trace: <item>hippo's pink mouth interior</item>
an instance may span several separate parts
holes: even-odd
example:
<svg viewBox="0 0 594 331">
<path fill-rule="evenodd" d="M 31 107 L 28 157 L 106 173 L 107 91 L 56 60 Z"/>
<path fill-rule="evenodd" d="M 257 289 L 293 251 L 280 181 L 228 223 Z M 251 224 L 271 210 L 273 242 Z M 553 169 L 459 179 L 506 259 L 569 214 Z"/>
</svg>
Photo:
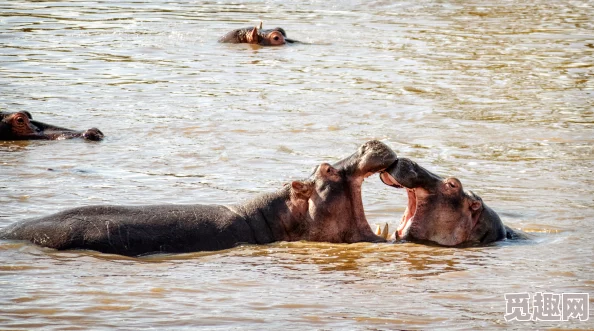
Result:
<svg viewBox="0 0 594 331">
<path fill-rule="evenodd" d="M 409 230 L 410 226 L 411 226 L 415 216 L 417 209 L 417 201 L 415 189 L 410 189 L 406 188 L 408 197 L 408 204 L 406 209 L 402 217 L 399 225 L 396 232 L 396 239 L 402 239 Z"/>
<path fill-rule="evenodd" d="M 415 189 L 406 188 L 402 185 L 396 181 L 397 180 L 387 173 L 381 173 L 381 178 L 384 183 L 390 186 L 398 188 L 405 188 L 407 193 L 408 200 L 407 207 L 402 217 L 399 225 L 394 235 L 395 239 L 402 239 L 409 231 L 414 219 L 417 209 L 417 197 Z"/>
</svg>

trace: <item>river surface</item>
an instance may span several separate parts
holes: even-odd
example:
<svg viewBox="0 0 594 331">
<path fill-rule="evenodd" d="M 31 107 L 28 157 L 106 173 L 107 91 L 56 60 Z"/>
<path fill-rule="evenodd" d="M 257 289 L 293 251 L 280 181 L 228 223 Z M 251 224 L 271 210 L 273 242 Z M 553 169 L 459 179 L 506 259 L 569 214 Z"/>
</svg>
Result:
<svg viewBox="0 0 594 331">
<path fill-rule="evenodd" d="M 0 241 L 0 330 L 193 330 L 202 327 L 209 330 L 492 329 L 594 328 L 594 7 L 590 1 L 268 1 L 140 1 L 5 1 L 0 4 L 0 111 L 30 111 L 35 119 L 75 129 L 100 128 L 106 135 L 104 142 L 65 141 L 0 142 L 0 226 L 74 207 L 98 204 L 235 203 L 278 188 L 290 180 L 305 178 L 320 162 L 334 162 L 354 152 L 359 145 L 370 139 L 381 139 L 401 156 L 412 158 L 436 173 L 455 176 L 498 212 L 507 225 L 530 232 L 534 239 L 526 243 L 505 242 L 478 248 L 440 248 L 408 243 L 342 245 L 304 242 L 240 247 L 220 252 L 128 258 L 86 251 L 55 251 L 17 242 Z M 506 322 L 504 293 L 589 293 L 590 321 Z M 405 192 L 385 186 L 373 175 L 362 186 L 367 218 L 372 227 L 386 222 L 395 230 L 406 204 Z M 218 38 L 232 29 L 260 24 L 267 28 L 282 26 L 290 37 L 305 43 L 270 48 L 216 43 Z"/>
</svg>

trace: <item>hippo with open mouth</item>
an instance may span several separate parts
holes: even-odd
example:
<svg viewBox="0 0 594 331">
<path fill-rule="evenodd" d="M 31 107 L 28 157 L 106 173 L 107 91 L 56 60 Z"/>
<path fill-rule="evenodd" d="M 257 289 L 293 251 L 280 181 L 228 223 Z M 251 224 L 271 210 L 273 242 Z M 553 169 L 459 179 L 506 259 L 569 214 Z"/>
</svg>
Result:
<svg viewBox="0 0 594 331">
<path fill-rule="evenodd" d="M 70 249 L 85 249 L 130 256 L 158 253 L 174 253 L 222 250 L 242 244 L 264 244 L 280 241 L 296 241 L 303 240 L 339 243 L 370 242 L 386 241 L 373 233 L 365 217 L 361 194 L 361 186 L 365 178 L 370 175 L 384 170 L 396 160 L 396 154 L 384 144 L 378 141 L 369 141 L 358 148 L 357 152 L 335 164 L 323 163 L 316 168 L 311 178 L 303 181 L 294 181 L 276 192 L 261 195 L 244 203 L 230 206 L 208 205 L 92 206 L 74 208 L 44 217 L 16 222 L 0 231 L 0 239 L 26 240 L 42 246 L 61 250 Z"/>
<path fill-rule="evenodd" d="M 285 30 L 279 27 L 272 29 L 262 30 L 262 21 L 259 27 L 251 27 L 236 29 L 226 34 L 218 40 L 221 43 L 239 43 L 258 44 L 264 46 L 279 46 L 288 43 L 298 43 L 299 41 L 287 38 Z"/>
<path fill-rule="evenodd" d="M 96 141 L 102 140 L 104 137 L 103 133 L 95 127 L 85 131 L 77 131 L 56 126 L 33 120 L 31 114 L 25 111 L 10 113 L 0 111 L 0 141 L 11 140 L 55 140 L 77 138 L 82 138 L 87 140 Z"/>
<path fill-rule="evenodd" d="M 406 158 L 399 158 L 394 164 L 380 174 L 381 181 L 387 185 L 398 188 L 405 187 L 408 197 L 408 204 L 397 230 L 389 239 L 423 242 L 432 242 L 443 246 L 476 245 L 482 245 L 505 239 L 526 239 L 525 234 L 513 230 L 503 224 L 497 213 L 487 206 L 480 197 L 473 193 L 464 191 L 460 180 L 453 178 L 444 178 L 433 173 Z M 386 236 L 387 230 L 381 231 Z"/>
</svg>

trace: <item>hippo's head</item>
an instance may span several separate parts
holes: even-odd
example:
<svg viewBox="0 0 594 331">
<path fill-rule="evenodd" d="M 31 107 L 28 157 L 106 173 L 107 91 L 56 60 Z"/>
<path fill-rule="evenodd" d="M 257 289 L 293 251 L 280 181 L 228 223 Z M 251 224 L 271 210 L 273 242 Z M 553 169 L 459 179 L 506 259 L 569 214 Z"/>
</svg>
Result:
<svg viewBox="0 0 594 331">
<path fill-rule="evenodd" d="M 315 169 L 313 177 L 315 188 L 310 198 L 309 212 L 313 227 L 308 240 L 347 243 L 366 241 L 383 241 L 383 239 L 372 232 L 365 216 L 361 193 L 361 187 L 364 179 L 370 175 L 385 169 L 397 159 L 396 154 L 386 145 L 378 141 L 369 141 L 358 148 L 357 152 L 333 165 L 323 163 Z"/>
<path fill-rule="evenodd" d="M 252 29 L 240 29 L 239 33 L 245 33 L 245 42 L 251 44 L 257 44 L 265 46 L 277 46 L 285 44 L 286 33 L 283 28 L 279 28 L 264 30 L 261 28 L 255 27 Z"/>
<path fill-rule="evenodd" d="M 0 140 L 38 140 L 42 139 L 49 140 L 55 140 L 75 138 L 82 138 L 87 140 L 98 141 L 104 138 L 103 133 L 95 127 L 85 131 L 77 131 L 33 120 L 31 113 L 22 110 L 21 112 L 9 113 L 0 112 Z"/>
<path fill-rule="evenodd" d="M 464 191 L 460 180 L 453 178 L 444 178 L 432 173 L 409 159 L 401 158 L 380 175 L 381 180 L 387 185 L 399 188 L 405 187 L 408 197 L 408 205 L 393 239 L 412 241 L 429 241 L 446 246 L 485 244 L 506 238 L 506 230 L 498 215 L 490 208 L 483 203 L 482 199 L 473 193 Z"/>
<path fill-rule="evenodd" d="M 277 27 L 273 29 L 262 29 L 262 23 L 260 23 L 260 27 L 246 28 L 242 28 L 231 31 L 219 39 L 219 42 L 224 43 L 239 43 L 258 44 L 264 46 L 276 46 L 283 45 L 286 43 L 294 43 L 298 41 L 287 38 L 286 32 L 283 28 Z"/>
</svg>

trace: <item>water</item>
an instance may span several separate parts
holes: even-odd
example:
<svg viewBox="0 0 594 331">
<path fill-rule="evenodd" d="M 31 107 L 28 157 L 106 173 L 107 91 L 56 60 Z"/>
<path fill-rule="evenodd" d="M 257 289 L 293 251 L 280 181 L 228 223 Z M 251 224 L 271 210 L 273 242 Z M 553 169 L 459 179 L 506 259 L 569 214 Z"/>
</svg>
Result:
<svg viewBox="0 0 594 331">
<path fill-rule="evenodd" d="M 482 248 L 455 249 L 415 245 L 288 243 L 238 248 L 222 252 L 129 258 L 82 251 L 58 252 L 16 242 L 0 242 L 0 327 L 7 330 L 218 329 L 455 329 L 594 328 L 593 322 L 505 322 L 505 292 L 589 292 L 594 316 L 594 224 L 594 95 L 594 8 L 589 1 L 377 1 L 311 1 L 181 2 L 10 1 L 0 4 L 0 110 L 31 112 L 35 119 L 76 129 L 99 128 L 107 135 L 106 141 L 0 142 L 0 226 L 73 207 L 93 204 L 234 203 L 281 187 L 285 182 L 306 177 L 315 165 L 344 158 L 369 139 L 381 139 L 394 150 L 443 175 L 455 175 L 499 213 L 506 225 L 532 232 L 536 239 L 529 244 L 504 243 Z M 394 230 L 407 202 L 404 192 L 385 187 L 375 175 L 366 181 L 363 193 L 370 225 L 388 222 Z M 260 23 L 267 27 L 283 26 L 290 37 L 309 43 L 270 48 L 215 43 L 218 37 L 232 29 Z"/>
</svg>

